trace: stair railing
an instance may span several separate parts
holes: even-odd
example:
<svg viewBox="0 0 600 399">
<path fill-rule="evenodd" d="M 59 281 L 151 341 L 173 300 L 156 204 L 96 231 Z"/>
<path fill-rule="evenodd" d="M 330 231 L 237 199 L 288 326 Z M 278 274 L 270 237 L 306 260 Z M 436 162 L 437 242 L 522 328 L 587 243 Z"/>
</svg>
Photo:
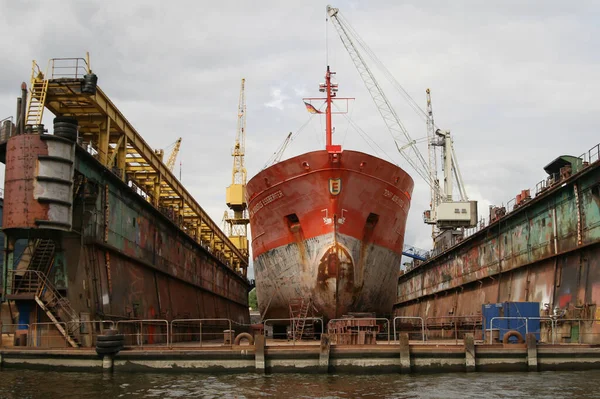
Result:
<svg viewBox="0 0 600 399">
<path fill-rule="evenodd" d="M 61 295 L 44 273 L 36 270 L 25 270 L 22 279 L 28 279 L 29 286 L 34 286 L 34 283 L 37 283 L 37 289 L 35 293 L 44 303 L 62 319 L 61 315 L 66 315 L 70 320 L 62 320 L 68 324 L 70 334 L 79 328 L 79 319 L 76 312 L 71 306 L 67 298 Z"/>
</svg>

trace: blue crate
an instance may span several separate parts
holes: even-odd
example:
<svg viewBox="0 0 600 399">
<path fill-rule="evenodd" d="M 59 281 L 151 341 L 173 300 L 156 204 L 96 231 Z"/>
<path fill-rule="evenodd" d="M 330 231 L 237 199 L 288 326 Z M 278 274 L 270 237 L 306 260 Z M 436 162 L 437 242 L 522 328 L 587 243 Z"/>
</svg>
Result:
<svg viewBox="0 0 600 399">
<path fill-rule="evenodd" d="M 484 336 L 487 336 L 486 330 L 489 330 L 492 318 L 497 317 L 515 317 L 540 318 L 540 302 L 502 302 L 504 303 L 486 304 L 482 305 L 482 329 Z M 501 339 L 506 332 L 510 330 L 517 330 L 525 339 L 526 333 L 526 329 L 525 320 L 521 319 L 495 319 L 493 326 L 493 330 L 499 330 L 499 338 Z M 528 331 L 535 334 L 536 340 L 540 340 L 540 319 L 535 320 L 529 320 L 528 325 Z"/>
</svg>

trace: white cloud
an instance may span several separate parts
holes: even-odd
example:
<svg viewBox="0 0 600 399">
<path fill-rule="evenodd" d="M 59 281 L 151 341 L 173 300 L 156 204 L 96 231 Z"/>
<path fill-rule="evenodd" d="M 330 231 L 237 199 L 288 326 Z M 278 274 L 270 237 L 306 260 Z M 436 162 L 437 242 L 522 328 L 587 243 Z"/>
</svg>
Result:
<svg viewBox="0 0 600 399">
<path fill-rule="evenodd" d="M 282 89 L 279 88 L 275 88 L 271 90 L 271 101 L 267 102 L 264 104 L 266 107 L 279 109 L 280 110 L 284 110 L 285 106 L 284 103 L 289 97 L 283 93 Z"/>
</svg>

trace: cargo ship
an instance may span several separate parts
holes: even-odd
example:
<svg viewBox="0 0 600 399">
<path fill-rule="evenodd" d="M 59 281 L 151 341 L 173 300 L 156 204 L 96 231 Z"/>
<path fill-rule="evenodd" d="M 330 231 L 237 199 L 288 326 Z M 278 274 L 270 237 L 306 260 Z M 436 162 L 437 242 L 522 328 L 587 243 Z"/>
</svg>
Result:
<svg viewBox="0 0 600 399">
<path fill-rule="evenodd" d="M 311 103 L 304 102 L 310 112 L 324 114 L 326 121 L 326 149 L 309 152 L 278 163 L 261 171 L 248 182 L 247 190 L 256 285 L 259 309 L 263 318 L 289 318 L 295 307 L 299 309 L 295 316 L 306 317 L 309 310 L 329 321 L 352 312 L 368 312 L 382 315 L 391 313 L 396 294 L 396 283 L 402 255 L 406 223 L 414 183 L 412 178 L 400 167 L 371 155 L 356 151 L 342 150 L 341 146 L 332 144 L 332 104 L 336 97 L 339 86 L 331 81 L 333 73 L 328 66 L 324 83 L 320 85 L 320 91 L 326 94 L 325 98 L 310 98 Z M 320 111 L 312 105 L 312 100 L 324 101 L 325 111 Z"/>
</svg>

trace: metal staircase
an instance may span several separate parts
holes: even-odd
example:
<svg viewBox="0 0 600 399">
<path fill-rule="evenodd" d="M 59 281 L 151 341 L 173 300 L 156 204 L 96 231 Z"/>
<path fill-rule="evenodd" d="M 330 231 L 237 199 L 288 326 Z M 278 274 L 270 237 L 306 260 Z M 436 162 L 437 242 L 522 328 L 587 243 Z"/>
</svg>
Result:
<svg viewBox="0 0 600 399">
<path fill-rule="evenodd" d="M 34 270 L 42 272 L 47 274 L 51 268 L 54 260 L 55 244 L 52 239 L 38 239 L 35 243 L 35 247 L 33 253 L 28 269 L 29 270 Z"/>
<path fill-rule="evenodd" d="M 47 80 L 35 61 L 33 60 L 31 80 L 30 93 L 25 123 L 27 125 L 38 125 L 42 123 L 42 119 L 48 88 L 49 81 Z"/>
<path fill-rule="evenodd" d="M 18 276 L 18 283 L 13 285 L 14 289 L 10 297 L 15 300 L 24 299 L 33 299 L 47 315 L 67 341 L 73 347 L 78 347 L 79 343 L 74 334 L 80 328 L 80 323 L 76 312 L 70 305 L 69 301 L 60 294 L 43 272 L 35 270 L 25 270 L 20 276 L 15 275 L 15 281 Z"/>
<path fill-rule="evenodd" d="M 12 292 L 7 298 L 13 300 L 34 300 L 45 313 L 71 346 L 79 347 L 75 334 L 80 327 L 80 323 L 76 312 L 70 305 L 69 301 L 62 296 L 47 277 L 47 273 L 51 270 L 53 264 L 55 251 L 55 242 L 50 239 L 36 239 L 30 247 L 32 249 L 15 270 L 12 271 Z"/>
<path fill-rule="evenodd" d="M 295 341 L 300 339 L 314 336 L 314 322 L 307 322 L 307 318 L 312 305 L 311 299 L 298 298 L 296 299 L 292 299 L 289 304 L 290 313 L 290 317 L 292 321 L 292 337 Z"/>
</svg>

